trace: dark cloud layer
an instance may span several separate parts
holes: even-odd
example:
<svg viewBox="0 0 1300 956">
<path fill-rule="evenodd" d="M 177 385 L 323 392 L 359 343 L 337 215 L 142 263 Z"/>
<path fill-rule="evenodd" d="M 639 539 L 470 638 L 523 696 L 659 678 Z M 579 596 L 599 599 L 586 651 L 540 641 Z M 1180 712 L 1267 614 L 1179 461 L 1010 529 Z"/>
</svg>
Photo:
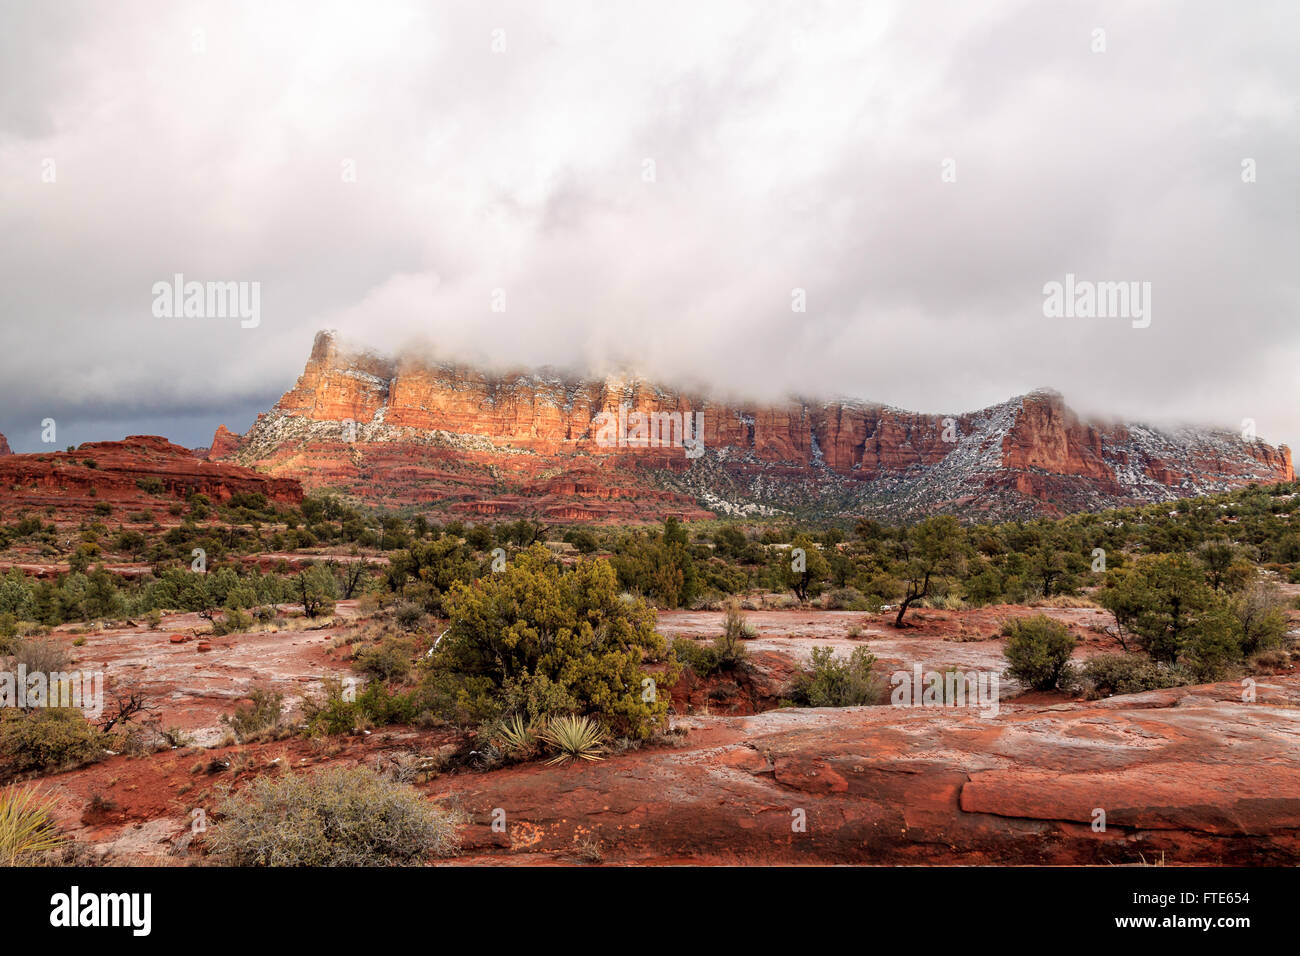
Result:
<svg viewBox="0 0 1300 956">
<path fill-rule="evenodd" d="M 147 431 L 202 445 L 220 421 L 241 430 L 295 379 L 318 327 L 384 348 L 421 347 L 452 358 L 596 369 L 631 363 L 650 375 L 754 397 L 849 394 L 927 411 L 964 411 L 1048 384 L 1086 413 L 1257 426 L 1265 439 L 1294 442 L 1300 433 L 1297 393 L 1300 207 L 1300 9 L 1289 3 L 732 3 L 591 4 L 30 3 L 0 7 L 0 427 L 18 450 L 37 450 L 41 419 L 57 419 L 60 445 Z M 190 279 L 261 282 L 261 320 L 155 318 L 150 288 L 179 272 Z M 1153 284 L 1153 320 L 1044 318 L 1042 288 L 1065 277 Z M 793 288 L 806 289 L 807 312 L 791 312 Z M 1242 182 L 1244 159 L 1254 160 L 1258 181 Z"/>
</svg>

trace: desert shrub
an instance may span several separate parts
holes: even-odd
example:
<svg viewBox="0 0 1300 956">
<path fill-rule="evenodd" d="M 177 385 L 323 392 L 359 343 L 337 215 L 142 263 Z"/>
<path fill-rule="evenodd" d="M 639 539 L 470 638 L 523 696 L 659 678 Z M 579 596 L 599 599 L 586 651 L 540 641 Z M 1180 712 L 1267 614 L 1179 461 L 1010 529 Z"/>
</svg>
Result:
<svg viewBox="0 0 1300 956">
<path fill-rule="evenodd" d="M 555 757 L 548 761 L 549 764 L 559 764 L 574 760 L 594 761 L 603 759 L 607 734 L 599 722 L 585 716 L 564 715 L 552 718 L 538 734 L 538 738 L 557 752 Z"/>
<path fill-rule="evenodd" d="M 303 708 L 307 733 L 314 735 L 334 735 L 349 734 L 369 726 L 380 726 L 397 723 L 410 723 L 417 714 L 417 706 L 411 694 L 390 693 L 382 683 L 374 682 L 367 685 L 362 692 L 350 700 L 342 682 L 335 679 L 327 679 L 321 695 L 304 697 Z"/>
<path fill-rule="evenodd" d="M 712 644 L 700 644 L 693 640 L 684 637 L 674 638 L 672 645 L 673 652 L 678 662 L 689 668 L 697 675 L 703 677 L 709 676 L 718 669 L 717 657 L 712 653 Z"/>
<path fill-rule="evenodd" d="M 876 658 L 863 647 L 855 648 L 847 658 L 836 656 L 832 648 L 823 646 L 812 649 L 810 666 L 794 677 L 789 695 L 790 699 L 799 706 L 820 707 L 838 707 L 871 705 L 879 701 L 882 691 L 881 682 L 872 671 Z"/>
<path fill-rule="evenodd" d="M 244 742 L 277 728 L 281 722 L 283 694 L 264 688 L 255 688 L 250 694 L 250 703 L 237 705 L 232 715 L 222 715 L 222 723 L 230 727 L 240 742 Z"/>
<path fill-rule="evenodd" d="M 390 780 L 368 769 L 360 767 L 258 777 L 241 793 L 225 799 L 218 808 L 223 820 L 210 837 L 213 854 L 227 866 L 326 866 L 335 867 L 417 865 L 431 858 L 454 855 L 459 846 L 458 829 L 465 820 L 461 813 L 436 807 L 411 786 Z"/>
<path fill-rule="evenodd" d="M 611 564 L 602 560 L 585 561 L 566 573 L 550 557 L 544 545 L 537 544 L 517 556 L 505 570 L 453 588 L 447 600 L 450 627 L 428 663 L 420 698 L 431 712 L 455 722 L 476 724 L 497 719 L 505 713 L 526 713 L 533 719 L 575 712 L 593 715 L 621 736 L 644 738 L 667 717 L 667 694 L 643 698 L 644 664 L 665 658 L 666 646 L 655 628 L 654 612 L 642 600 L 622 600 Z M 659 675 L 655 680 L 669 684 L 675 675 Z"/>
<path fill-rule="evenodd" d="M 716 558 L 702 563 L 699 570 L 700 585 L 704 593 L 723 594 L 736 594 L 745 590 L 749 585 L 749 576 L 744 569 L 728 565 Z"/>
<path fill-rule="evenodd" d="M 1275 673 L 1279 671 L 1285 671 L 1291 669 L 1291 655 L 1284 649 L 1273 649 L 1272 650 L 1260 651 L 1251 656 L 1248 661 L 1248 669 L 1254 673 Z"/>
<path fill-rule="evenodd" d="M 1183 685 L 1189 682 L 1190 678 L 1182 669 L 1159 663 L 1143 655 L 1117 653 L 1097 655 L 1087 660 L 1081 668 L 1080 678 L 1083 690 L 1088 697 L 1095 699 L 1121 694 L 1128 694 Z"/>
<path fill-rule="evenodd" d="M 389 589 L 422 606 L 425 611 L 436 614 L 444 613 L 444 602 L 447 594 L 455 584 L 473 581 L 480 573 L 479 565 L 467 545 L 450 536 L 427 542 L 417 542 L 410 549 L 393 551 L 385 577 Z"/>
<path fill-rule="evenodd" d="M 572 529 L 565 532 L 563 540 L 572 545 L 580 554 L 589 554 L 598 549 L 598 542 L 594 534 L 584 529 Z"/>
<path fill-rule="evenodd" d="M 164 493 L 165 489 L 165 485 L 162 479 L 156 476 L 149 476 L 136 479 L 136 484 L 139 489 L 151 495 L 160 495 Z"/>
<path fill-rule="evenodd" d="M 537 729 L 521 715 L 517 714 L 504 721 L 493 737 L 504 753 L 517 759 L 526 759 L 536 753 L 540 742 Z"/>
<path fill-rule="evenodd" d="M 105 749 L 106 737 L 75 708 L 39 708 L 28 711 L 6 708 L 0 714 L 0 764 L 8 774 L 55 771 L 99 759 Z"/>
<path fill-rule="evenodd" d="M 1008 637 L 1004 650 L 1010 676 L 1029 688 L 1040 690 L 1052 689 L 1056 687 L 1075 644 L 1075 639 L 1061 623 L 1042 614 L 1009 622 L 1003 628 Z"/>
<path fill-rule="evenodd" d="M 1247 656 L 1283 647 L 1289 626 L 1285 606 L 1285 596 L 1276 585 L 1256 583 L 1233 600 L 1231 608 L 1240 637 L 1240 652 Z"/>
<path fill-rule="evenodd" d="M 945 593 L 926 599 L 924 603 L 926 607 L 943 610 L 952 611 L 957 611 L 964 610 L 967 606 L 965 600 L 958 595 L 951 593 Z"/>
<path fill-rule="evenodd" d="M 676 638 L 672 645 L 677 661 L 688 667 L 700 677 L 707 677 L 719 672 L 738 669 L 746 664 L 747 649 L 739 639 L 724 632 L 705 645 L 686 638 Z"/>
<path fill-rule="evenodd" d="M 413 642 L 407 639 L 388 637 L 377 645 L 363 649 L 354 657 L 353 668 L 378 680 L 388 682 L 405 679 L 412 671 Z"/>
<path fill-rule="evenodd" d="M 420 604 L 412 601 L 401 601 L 393 609 L 393 617 L 399 627 L 406 631 L 414 631 L 424 621 L 426 614 L 424 607 Z"/>
<path fill-rule="evenodd" d="M 15 673 L 21 665 L 28 674 L 42 673 L 47 675 L 68 670 L 70 666 L 67 655 L 62 646 L 53 640 L 21 638 L 9 642 L 9 659 L 4 668 Z"/>
<path fill-rule="evenodd" d="M 689 546 L 688 532 L 674 516 L 665 519 L 662 531 L 635 532 L 622 540 L 612 561 L 621 589 L 649 596 L 659 606 L 669 608 L 690 607 L 700 587 L 699 573 Z"/>
<path fill-rule="evenodd" d="M 966 579 L 964 583 L 965 602 L 973 606 L 982 606 L 1000 601 L 1003 596 L 1003 582 L 1001 576 L 995 568 L 990 567 L 982 570 Z"/>
<path fill-rule="evenodd" d="M 252 615 L 245 611 L 237 608 L 226 608 L 220 621 L 213 622 L 213 634 L 219 636 L 245 632 L 252 628 L 254 621 Z"/>
<path fill-rule="evenodd" d="M 65 842 L 53 820 L 53 811 L 57 800 L 51 797 L 42 797 L 33 789 L 20 790 L 14 789 L 0 795 L 0 867 L 27 866 L 37 864 L 48 854 L 58 850 Z"/>
<path fill-rule="evenodd" d="M 735 670 L 744 664 L 748 654 L 743 640 L 755 638 L 755 631 L 741 611 L 738 603 L 733 599 L 726 604 L 723 633 L 714 639 L 712 646 L 713 655 L 717 662 L 717 668 L 721 670 Z"/>
<path fill-rule="evenodd" d="M 1221 680 L 1239 670 L 1243 659 L 1242 647 L 1243 635 L 1241 624 L 1229 607 L 1217 607 L 1203 615 L 1192 632 L 1184 640 L 1177 665 L 1188 672 L 1194 682 L 1205 683 Z"/>
<path fill-rule="evenodd" d="M 826 594 L 824 600 L 826 608 L 832 610 L 862 611 L 875 610 L 879 607 L 879 601 L 874 608 L 860 590 L 853 587 L 846 587 L 833 590 Z"/>
</svg>

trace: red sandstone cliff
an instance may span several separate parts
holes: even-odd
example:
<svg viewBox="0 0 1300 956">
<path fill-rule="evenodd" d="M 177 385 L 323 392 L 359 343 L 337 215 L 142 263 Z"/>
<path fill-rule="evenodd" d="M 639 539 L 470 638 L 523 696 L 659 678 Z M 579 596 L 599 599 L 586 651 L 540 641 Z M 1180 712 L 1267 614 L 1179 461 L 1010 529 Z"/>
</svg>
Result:
<svg viewBox="0 0 1300 956">
<path fill-rule="evenodd" d="M 0 433 L 0 456 L 7 456 L 13 454 L 5 436 Z"/>
<path fill-rule="evenodd" d="M 786 511 L 907 517 L 941 508 L 1000 517 L 1089 509 L 1208 493 L 1248 483 L 1293 480 L 1290 451 L 1226 433 L 1090 423 L 1076 418 L 1057 393 L 1041 391 L 963 416 L 925 415 L 871 403 L 793 401 L 777 406 L 732 406 L 632 379 L 585 380 L 549 371 L 494 374 L 458 365 L 399 360 L 343 348 L 331 333 L 319 333 L 299 382 L 242 437 L 219 428 L 210 456 L 237 460 L 273 474 L 299 476 L 309 488 L 332 486 L 374 503 L 413 503 L 480 515 L 532 514 L 566 520 L 656 520 L 666 513 L 707 517 L 701 503 L 724 514 Z M 635 414 L 654 416 L 667 441 L 647 447 L 603 440 L 602 422 L 619 421 L 613 436 L 635 438 Z M 698 412 L 703 453 L 691 456 L 677 439 Z"/>
<path fill-rule="evenodd" d="M 295 504 L 303 500 L 302 486 L 294 479 L 262 475 L 235 464 L 198 461 L 190 451 L 156 436 L 131 436 L 120 442 L 83 443 L 75 451 L 9 455 L 0 460 L 0 506 L 7 515 L 26 510 L 41 512 L 47 505 L 56 507 L 59 520 L 75 522 L 92 513 L 98 504 L 147 512 L 164 523 L 176 520 L 169 516 L 169 505 L 198 491 L 216 503 L 228 500 L 236 493 L 260 493 L 279 503 Z M 147 490 L 152 478 L 160 482 L 160 491 Z"/>
<path fill-rule="evenodd" d="M 208 457 L 213 459 L 227 457 L 236 450 L 241 436 L 231 432 L 222 423 L 215 432 L 211 446 L 208 452 Z"/>
</svg>

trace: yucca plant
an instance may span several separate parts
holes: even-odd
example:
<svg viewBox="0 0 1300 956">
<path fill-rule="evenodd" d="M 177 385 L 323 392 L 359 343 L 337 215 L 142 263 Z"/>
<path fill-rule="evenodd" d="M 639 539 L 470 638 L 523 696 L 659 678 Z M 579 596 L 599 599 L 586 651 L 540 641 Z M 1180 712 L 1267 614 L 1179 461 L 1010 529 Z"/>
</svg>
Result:
<svg viewBox="0 0 1300 956">
<path fill-rule="evenodd" d="M 513 756 L 524 756 L 531 755 L 537 747 L 538 737 L 533 728 L 525 721 L 521 715 L 516 714 L 504 722 L 498 734 L 507 753 Z"/>
<path fill-rule="evenodd" d="M 0 867 L 32 865 L 44 854 L 60 847 L 66 841 L 55 825 L 52 814 L 56 801 L 52 798 L 42 798 L 35 789 L 13 790 L 0 796 Z"/>
<path fill-rule="evenodd" d="M 603 759 L 600 755 L 605 749 L 606 732 L 599 723 L 586 716 L 570 716 L 552 718 L 544 729 L 538 735 L 542 740 L 557 750 L 558 754 L 547 763 L 558 764 L 577 759 L 593 761 Z"/>
</svg>

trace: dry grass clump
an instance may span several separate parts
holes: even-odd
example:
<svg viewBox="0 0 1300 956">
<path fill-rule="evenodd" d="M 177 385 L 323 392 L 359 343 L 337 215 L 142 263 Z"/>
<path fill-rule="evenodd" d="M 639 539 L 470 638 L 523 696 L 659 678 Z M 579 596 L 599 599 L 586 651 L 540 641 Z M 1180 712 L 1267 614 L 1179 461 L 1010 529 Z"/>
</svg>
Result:
<svg viewBox="0 0 1300 956">
<path fill-rule="evenodd" d="M 411 786 L 391 780 L 363 766 L 260 776 L 238 795 L 227 798 L 218 808 L 223 821 L 214 831 L 210 845 L 217 858 L 229 866 L 329 866 L 340 867 L 418 865 L 433 857 L 453 856 L 460 846 L 459 829 L 466 819 L 461 811 L 444 809 L 432 804 Z"/>
</svg>

